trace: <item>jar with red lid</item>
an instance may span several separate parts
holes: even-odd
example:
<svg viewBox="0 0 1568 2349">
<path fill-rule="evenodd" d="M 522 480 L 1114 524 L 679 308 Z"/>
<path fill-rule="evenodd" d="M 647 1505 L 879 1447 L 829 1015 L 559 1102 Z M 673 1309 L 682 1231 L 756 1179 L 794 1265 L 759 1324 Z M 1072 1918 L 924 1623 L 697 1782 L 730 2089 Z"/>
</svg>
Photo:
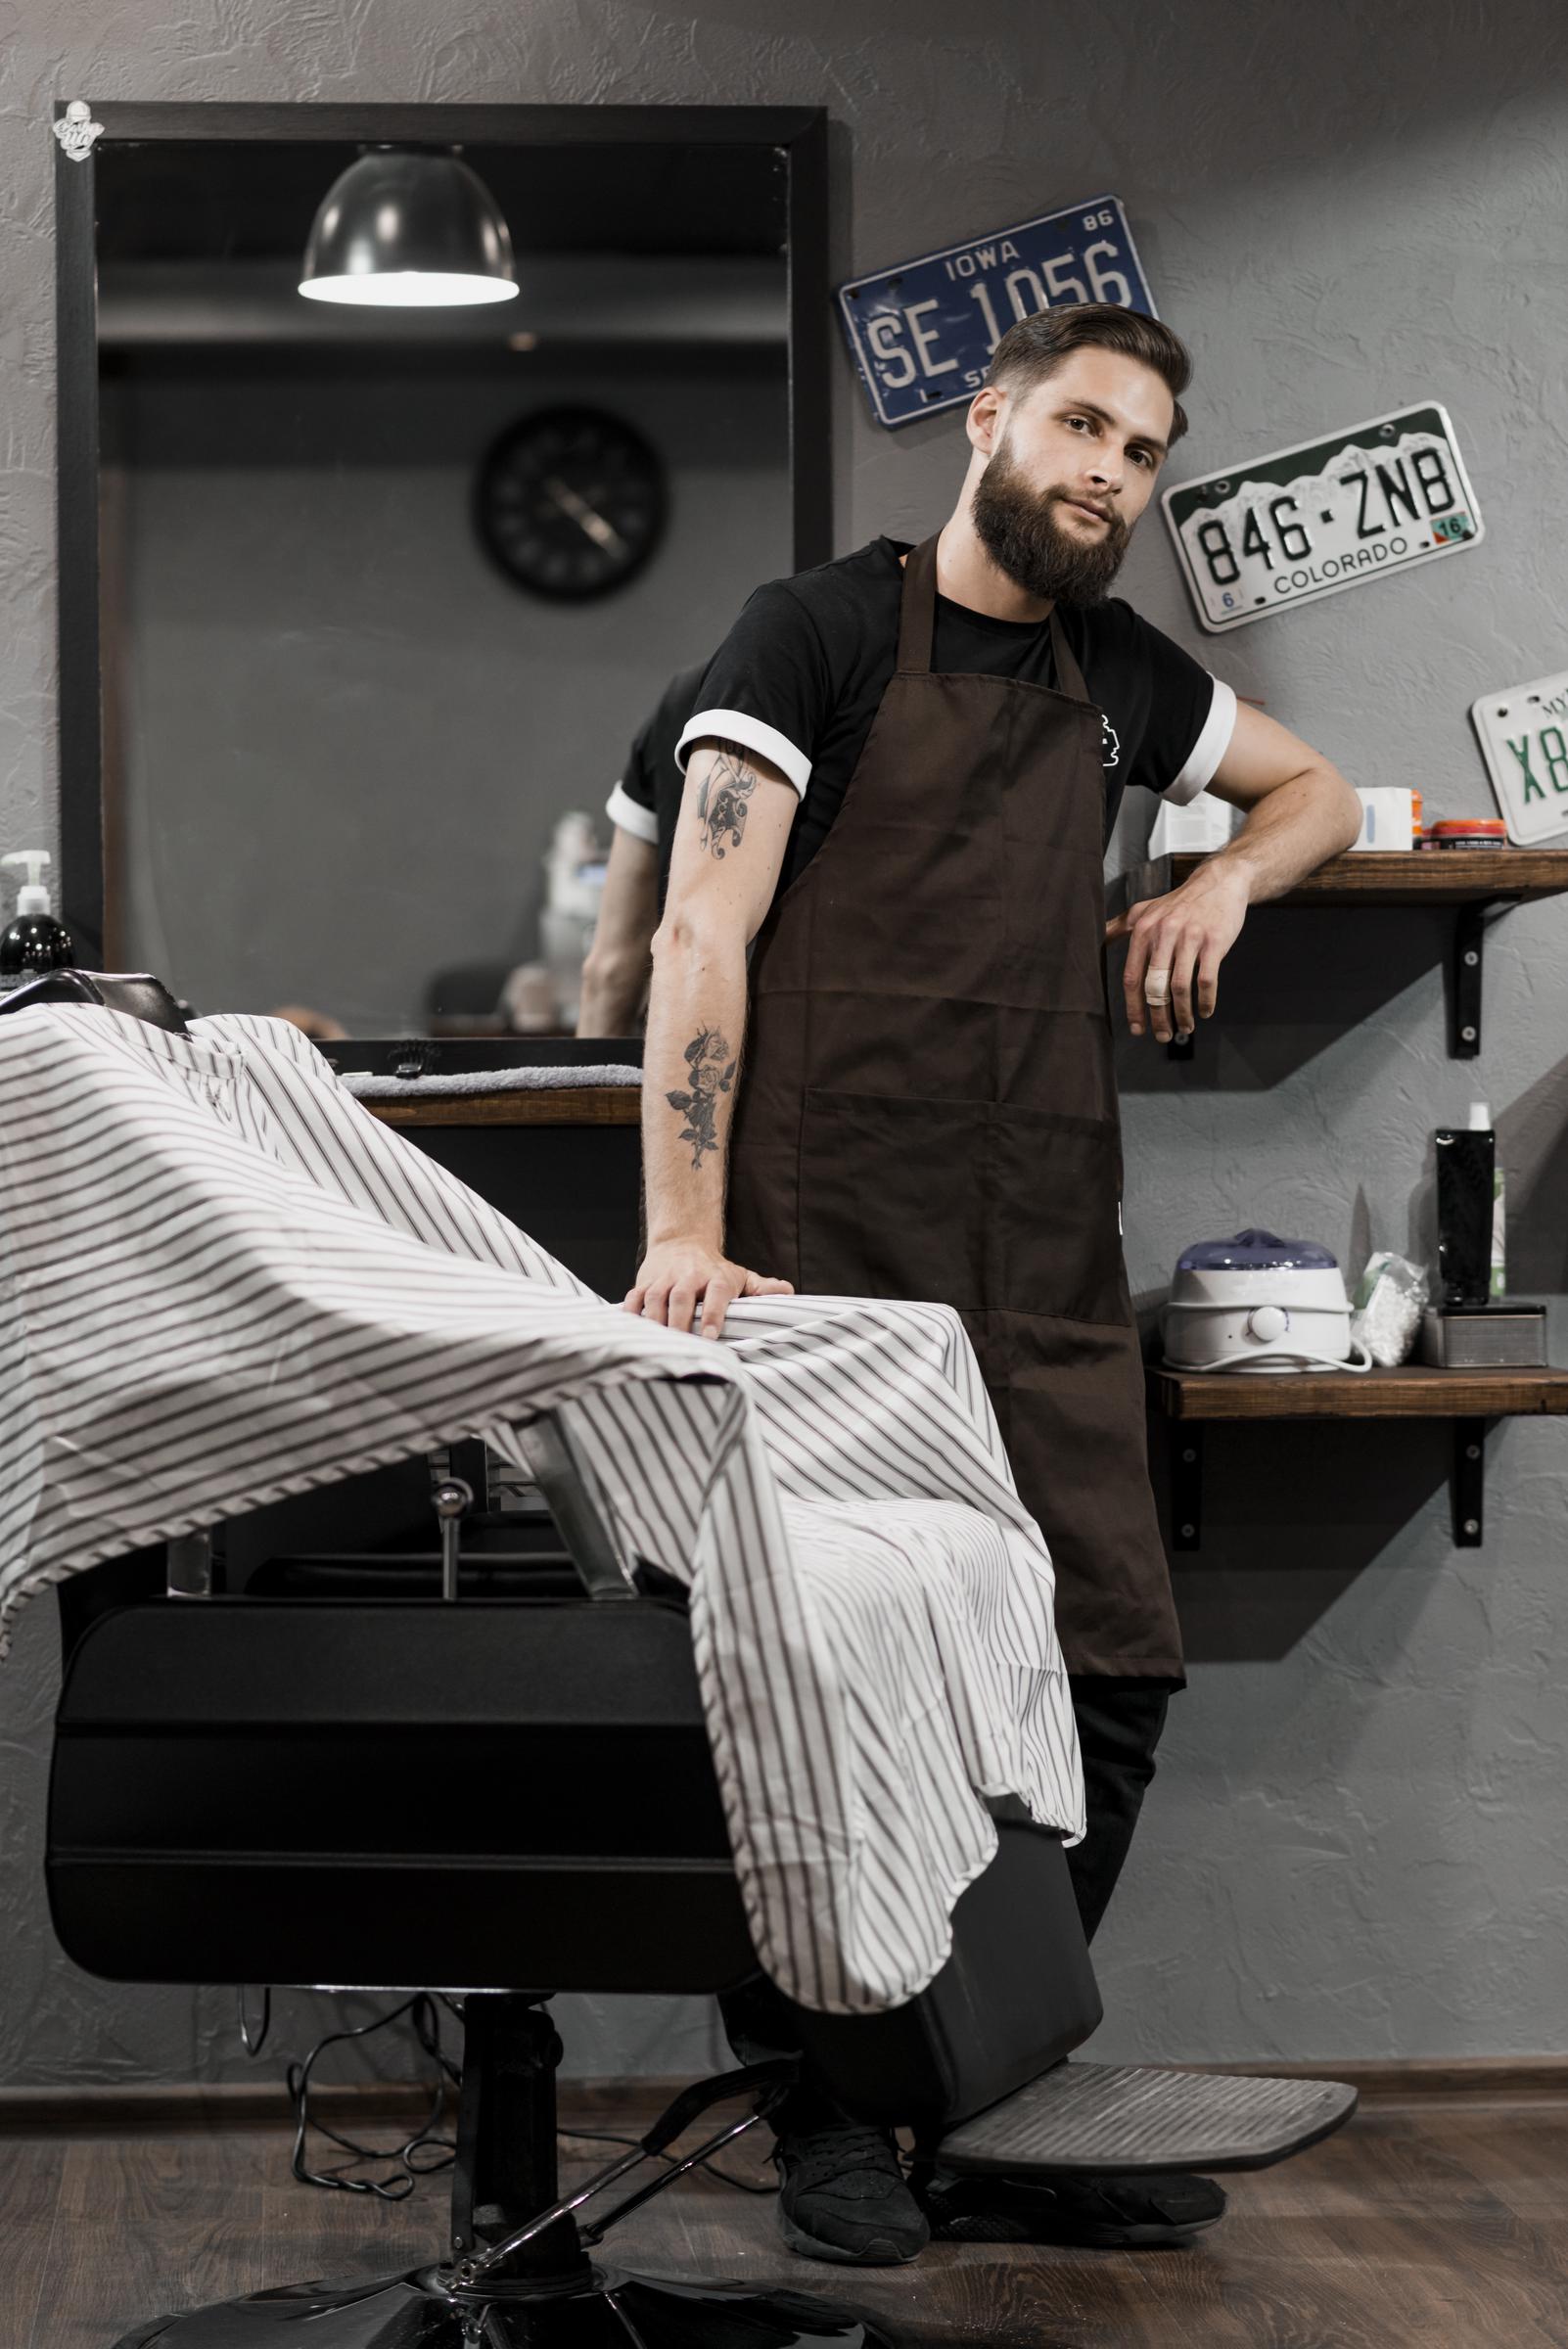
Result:
<svg viewBox="0 0 1568 2349">
<path fill-rule="evenodd" d="M 1446 850 L 1462 849 L 1504 849 L 1508 845 L 1506 822 L 1499 818 L 1464 818 L 1460 819 L 1442 819 L 1433 823 L 1428 836 L 1433 847 Z"/>
</svg>

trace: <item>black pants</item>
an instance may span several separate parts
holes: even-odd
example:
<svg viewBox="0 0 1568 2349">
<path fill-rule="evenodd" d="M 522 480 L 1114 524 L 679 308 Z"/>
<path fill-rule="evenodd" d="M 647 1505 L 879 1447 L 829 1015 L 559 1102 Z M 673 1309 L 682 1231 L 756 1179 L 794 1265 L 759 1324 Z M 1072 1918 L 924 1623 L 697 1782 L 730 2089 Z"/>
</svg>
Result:
<svg viewBox="0 0 1568 2349">
<path fill-rule="evenodd" d="M 1084 1839 L 1068 1852 L 1069 1870 L 1086 1941 L 1092 1942 L 1128 1857 L 1145 1793 L 1155 1772 L 1154 1754 L 1164 1729 L 1171 1693 L 1176 1683 L 1163 1681 L 1086 1676 L 1071 1676 L 1070 1686 L 1084 1774 L 1086 1828 Z"/>
<path fill-rule="evenodd" d="M 1125 1864 L 1148 1784 L 1155 1773 L 1154 1754 L 1165 1725 L 1173 1681 L 1073 1675 L 1070 1684 L 1084 1777 L 1086 1828 L 1084 1839 L 1068 1852 L 1069 1868 L 1085 1939 L 1092 1942 Z M 738 2061 L 747 2063 L 791 2050 L 797 2046 L 786 2001 L 761 1971 L 718 1999 L 726 2033 Z"/>
</svg>

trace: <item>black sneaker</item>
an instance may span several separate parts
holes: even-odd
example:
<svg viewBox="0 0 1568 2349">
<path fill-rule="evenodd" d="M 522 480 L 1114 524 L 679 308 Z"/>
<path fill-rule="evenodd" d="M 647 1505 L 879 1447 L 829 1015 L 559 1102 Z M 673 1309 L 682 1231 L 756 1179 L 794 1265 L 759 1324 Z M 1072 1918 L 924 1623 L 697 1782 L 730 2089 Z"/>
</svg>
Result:
<svg viewBox="0 0 1568 2349">
<path fill-rule="evenodd" d="M 1227 2206 L 1224 2191 L 1212 2180 L 1185 2174 L 1058 2177 L 1046 2182 L 985 2176 L 938 2177 L 926 2195 L 925 2210 L 937 2240 L 991 2242 L 1035 2242 L 1099 2248 L 1150 2248 L 1176 2244 L 1219 2220 Z"/>
<path fill-rule="evenodd" d="M 930 2240 L 930 2228 L 906 2182 L 892 2135 L 842 2118 L 804 2129 L 781 2125 L 773 2152 L 780 2171 L 779 2225 L 786 2244 L 802 2256 L 831 2262 L 871 2266 L 901 2264 L 914 2258 Z"/>
</svg>

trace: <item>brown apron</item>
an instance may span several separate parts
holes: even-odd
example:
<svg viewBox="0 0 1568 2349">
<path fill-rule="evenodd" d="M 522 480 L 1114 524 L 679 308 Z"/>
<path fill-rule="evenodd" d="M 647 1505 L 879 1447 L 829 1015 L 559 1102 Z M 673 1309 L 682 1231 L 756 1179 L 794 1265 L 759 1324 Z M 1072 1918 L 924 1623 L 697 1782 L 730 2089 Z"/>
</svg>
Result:
<svg viewBox="0 0 1568 2349">
<path fill-rule="evenodd" d="M 1121 1150 L 1104 955 L 1102 725 L 1054 612 L 1050 620 L 1059 692 L 1002 676 L 931 672 L 937 539 L 911 551 L 904 569 L 898 662 L 828 839 L 769 912 L 752 956 L 748 1040 L 731 1137 L 726 1244 L 735 1260 L 811 1292 L 942 1301 L 959 1310 L 982 1367 L 1024 1501 L 1042 1525 L 1056 1564 L 1058 1629 L 1070 1670 L 1105 1675 L 1180 1676 L 1180 1642 L 1147 1470 L 1143 1373 L 1120 1243 Z"/>
</svg>

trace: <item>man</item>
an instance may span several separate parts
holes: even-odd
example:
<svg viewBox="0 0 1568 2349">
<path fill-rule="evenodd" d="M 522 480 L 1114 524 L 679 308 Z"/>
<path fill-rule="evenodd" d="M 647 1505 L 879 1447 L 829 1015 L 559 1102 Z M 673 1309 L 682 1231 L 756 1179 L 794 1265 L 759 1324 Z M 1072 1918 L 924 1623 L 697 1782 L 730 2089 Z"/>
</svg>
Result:
<svg viewBox="0 0 1568 2349">
<path fill-rule="evenodd" d="M 735 1297 L 789 1289 L 939 1299 L 961 1311 L 1024 1497 L 1049 1540 L 1084 1766 L 1089 1832 L 1071 1860 L 1084 1931 L 1093 1934 L 1126 1858 L 1172 1690 L 1182 1685 L 1179 1640 L 1147 1473 L 1141 1363 L 1121 1251 L 1121 1163 L 1104 943 L 1129 940 L 1122 992 L 1131 1033 L 1167 1040 L 1215 1011 L 1219 970 L 1253 901 L 1280 895 L 1356 836 L 1360 804 L 1334 768 L 1106 593 L 1183 418 L 1190 360 L 1170 329 L 1135 313 L 1097 304 L 1035 316 L 1005 336 L 968 411 L 969 471 L 940 533 L 912 550 L 889 540 L 757 591 L 707 670 L 678 747 L 686 771 L 666 908 L 654 939 L 643 1106 L 648 1245 L 626 1310 L 715 1337 Z M 870 2262 L 911 2257 L 927 2236 L 890 2143 L 852 2126 L 807 2085 L 777 2121 L 786 2238 L 817 2256 Z M 1102 852 L 1127 780 L 1185 801 L 1206 786 L 1248 812 L 1239 836 L 1175 892 L 1104 921 Z M 1220 2216 L 1224 2197 L 1208 2180 L 1125 2180 L 1073 2184 L 1010 2203 L 1012 2217 L 1040 2238 L 1102 2243 L 1160 2242 Z M 789 2044 L 764 1985 L 725 2010 L 740 2045 Z"/>
<path fill-rule="evenodd" d="M 651 940 L 665 903 L 684 778 L 674 753 L 694 708 L 708 664 L 704 661 L 675 673 L 633 741 L 625 768 L 606 806 L 614 828 L 599 919 L 583 969 L 577 1034 L 584 1037 L 621 1037 L 635 1033 L 648 988 Z"/>
</svg>

